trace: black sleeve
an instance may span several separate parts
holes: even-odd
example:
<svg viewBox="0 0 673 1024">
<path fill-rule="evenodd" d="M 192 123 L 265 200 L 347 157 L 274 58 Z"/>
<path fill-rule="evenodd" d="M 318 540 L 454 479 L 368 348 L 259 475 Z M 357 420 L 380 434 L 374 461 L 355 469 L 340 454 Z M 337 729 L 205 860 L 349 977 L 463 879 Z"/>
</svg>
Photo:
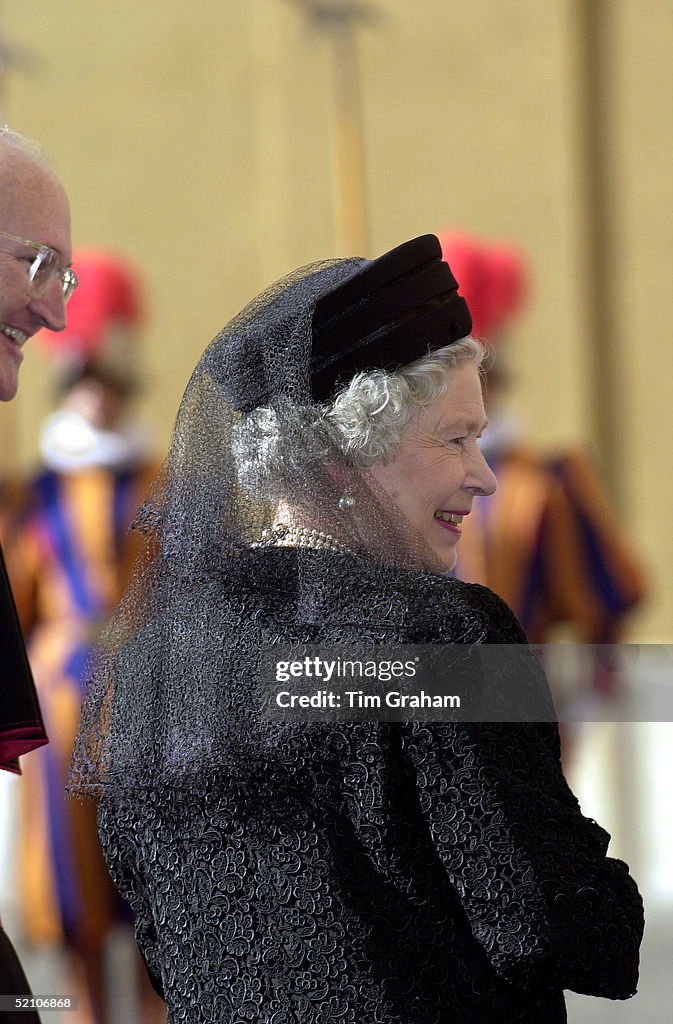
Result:
<svg viewBox="0 0 673 1024">
<path fill-rule="evenodd" d="M 2 696 L 0 703 L 0 767 L 13 772 L 20 772 L 18 756 L 48 743 L 37 695 L 28 660 L 2 551 L 0 547 L 0 692 Z"/>
<path fill-rule="evenodd" d="M 627 998 L 636 992 L 643 913 L 641 898 L 624 862 L 606 856 L 610 836 L 592 820 L 585 818 L 563 775 L 556 723 L 410 723 L 403 727 L 403 752 L 416 783 L 420 806 L 436 851 L 467 915 L 473 935 L 480 942 L 499 976 L 516 986 L 554 985 L 595 996 Z M 526 644 L 525 634 L 508 606 L 484 587 L 472 587 L 459 591 L 483 619 L 485 644 Z M 438 611 L 425 641 L 442 641 L 448 634 Z M 547 684 L 540 670 L 541 686 Z"/>
<path fill-rule="evenodd" d="M 559 760 L 550 743 L 547 728 L 529 724 L 410 724 L 405 729 L 402 748 L 415 773 L 420 805 L 434 845 L 447 874 L 460 899 L 474 935 L 503 979 L 520 988 L 551 984 L 596 996 L 628 999 L 636 990 L 643 923 L 642 901 L 624 863 L 606 856 L 610 836 L 593 821 L 584 817 L 563 776 Z"/>
<path fill-rule="evenodd" d="M 124 799 L 106 795 L 101 801 L 98 811 L 98 834 L 108 869 L 114 883 L 133 910 L 135 938 L 153 988 L 161 998 L 165 999 L 162 980 L 157 934 L 146 887 L 144 862 L 134 838 L 133 820 L 134 816 L 132 807 Z M 126 823 L 124 829 L 120 828 L 121 823 Z"/>
</svg>

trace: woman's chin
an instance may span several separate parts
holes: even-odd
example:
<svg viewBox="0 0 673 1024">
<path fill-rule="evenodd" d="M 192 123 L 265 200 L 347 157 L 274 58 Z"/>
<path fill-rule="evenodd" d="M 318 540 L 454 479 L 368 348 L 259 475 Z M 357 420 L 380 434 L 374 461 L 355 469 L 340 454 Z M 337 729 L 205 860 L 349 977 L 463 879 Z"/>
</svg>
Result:
<svg viewBox="0 0 673 1024">
<path fill-rule="evenodd" d="M 433 548 L 434 551 L 442 565 L 442 570 L 444 573 L 448 573 L 454 570 L 457 562 L 457 552 L 455 548 L 446 546 L 441 549 Z"/>
</svg>

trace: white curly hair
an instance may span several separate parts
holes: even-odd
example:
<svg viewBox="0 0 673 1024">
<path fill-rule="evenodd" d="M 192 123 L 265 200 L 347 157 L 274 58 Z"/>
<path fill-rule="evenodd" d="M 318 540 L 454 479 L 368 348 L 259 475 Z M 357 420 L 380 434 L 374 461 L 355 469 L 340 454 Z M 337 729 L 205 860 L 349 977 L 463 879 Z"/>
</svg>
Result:
<svg viewBox="0 0 673 1024">
<path fill-rule="evenodd" d="M 328 451 L 339 450 L 354 466 L 368 468 L 377 463 L 386 463 L 394 456 L 407 426 L 420 409 L 431 405 L 444 396 L 449 385 L 452 370 L 472 361 L 482 373 L 490 353 L 482 343 L 469 336 L 427 355 L 397 371 L 375 370 L 357 374 L 337 395 L 331 403 L 305 409 L 302 416 L 306 441 L 303 455 L 322 461 Z M 277 476 L 276 469 L 284 456 L 277 415 L 273 408 L 261 407 L 243 415 L 234 432 L 233 445 L 240 486 L 249 494 L 268 493 L 269 484 Z"/>
<path fill-rule="evenodd" d="M 378 462 L 386 463 L 393 457 L 406 428 L 419 409 L 431 405 L 444 396 L 448 388 L 451 371 L 468 362 L 474 362 L 481 371 L 488 352 L 481 343 L 468 336 L 451 345 L 426 355 L 398 371 L 375 370 L 357 374 L 336 397 L 323 414 L 329 431 L 344 454 L 350 457 L 355 465 L 367 468 Z"/>
</svg>

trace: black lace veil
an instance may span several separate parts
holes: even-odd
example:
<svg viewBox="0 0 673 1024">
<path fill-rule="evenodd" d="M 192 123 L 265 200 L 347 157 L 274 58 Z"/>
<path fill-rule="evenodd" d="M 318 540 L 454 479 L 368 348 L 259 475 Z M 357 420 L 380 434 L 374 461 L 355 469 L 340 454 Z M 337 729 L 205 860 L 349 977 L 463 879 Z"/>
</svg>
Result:
<svg viewBox="0 0 673 1024">
<path fill-rule="evenodd" d="M 313 393 L 315 311 L 319 301 L 371 265 L 365 260 L 341 260 L 310 265 L 281 280 L 257 297 L 214 338 L 192 373 L 178 413 L 168 456 L 133 526 L 143 535 L 144 547 L 125 597 L 97 643 L 72 766 L 69 792 L 98 795 L 107 786 L 190 784 L 205 773 L 230 768 L 235 758 L 231 748 L 232 720 L 236 719 L 241 737 L 256 730 L 253 710 L 241 708 L 241 690 L 259 644 L 275 642 L 278 624 L 254 620 L 252 593 L 259 585 L 277 585 L 287 595 L 285 628 L 306 639 L 313 612 L 302 594 L 315 594 L 325 573 L 348 589 L 358 560 L 366 560 L 370 577 L 380 566 L 382 594 L 389 568 L 442 572 L 441 564 L 368 474 L 344 456 Z M 287 516 L 302 526 L 333 538 L 343 556 L 300 546 L 275 578 L 268 565 L 278 553 L 263 540 Z M 349 352 L 366 332 L 378 346 L 382 334 L 378 321 L 367 324 L 356 294 L 344 322 Z M 413 297 L 396 317 L 403 335 L 416 311 Z M 328 330 L 334 319 L 334 307 L 326 310 Z M 426 317 L 438 301 L 430 295 Z M 263 756 L 264 743 L 255 744 L 256 756 Z M 357 323 L 360 334 L 353 339 L 351 323 Z M 448 337 L 444 326 L 436 347 Z"/>
</svg>

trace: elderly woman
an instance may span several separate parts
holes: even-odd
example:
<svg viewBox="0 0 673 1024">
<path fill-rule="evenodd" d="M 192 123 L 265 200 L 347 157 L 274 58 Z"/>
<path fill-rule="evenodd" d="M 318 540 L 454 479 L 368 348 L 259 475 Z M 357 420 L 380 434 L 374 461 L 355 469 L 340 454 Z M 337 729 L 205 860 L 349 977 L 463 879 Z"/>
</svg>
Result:
<svg viewBox="0 0 673 1024">
<path fill-rule="evenodd" d="M 496 485 L 476 443 L 485 422 L 478 371 L 484 352 L 469 336 L 469 314 L 434 236 L 423 236 L 374 261 L 350 260 L 308 267 L 267 290 L 222 331 L 203 356 L 184 395 L 167 464 L 137 522 L 148 538 L 147 554 L 101 646 L 83 717 L 71 784 L 75 792 L 100 794 L 99 835 L 112 876 L 137 913 L 137 941 L 172 1022 L 305 1022 L 309 1024 L 414 1024 L 565 1021 L 563 989 L 623 999 L 635 993 L 642 922 L 641 900 L 624 864 L 606 857 L 609 836 L 584 816 L 561 774 L 555 725 L 463 722 L 278 722 L 263 714 L 262 650 L 290 645 L 525 644 L 523 633 L 506 605 L 488 590 L 447 577 L 474 494 L 491 493 Z"/>
</svg>

